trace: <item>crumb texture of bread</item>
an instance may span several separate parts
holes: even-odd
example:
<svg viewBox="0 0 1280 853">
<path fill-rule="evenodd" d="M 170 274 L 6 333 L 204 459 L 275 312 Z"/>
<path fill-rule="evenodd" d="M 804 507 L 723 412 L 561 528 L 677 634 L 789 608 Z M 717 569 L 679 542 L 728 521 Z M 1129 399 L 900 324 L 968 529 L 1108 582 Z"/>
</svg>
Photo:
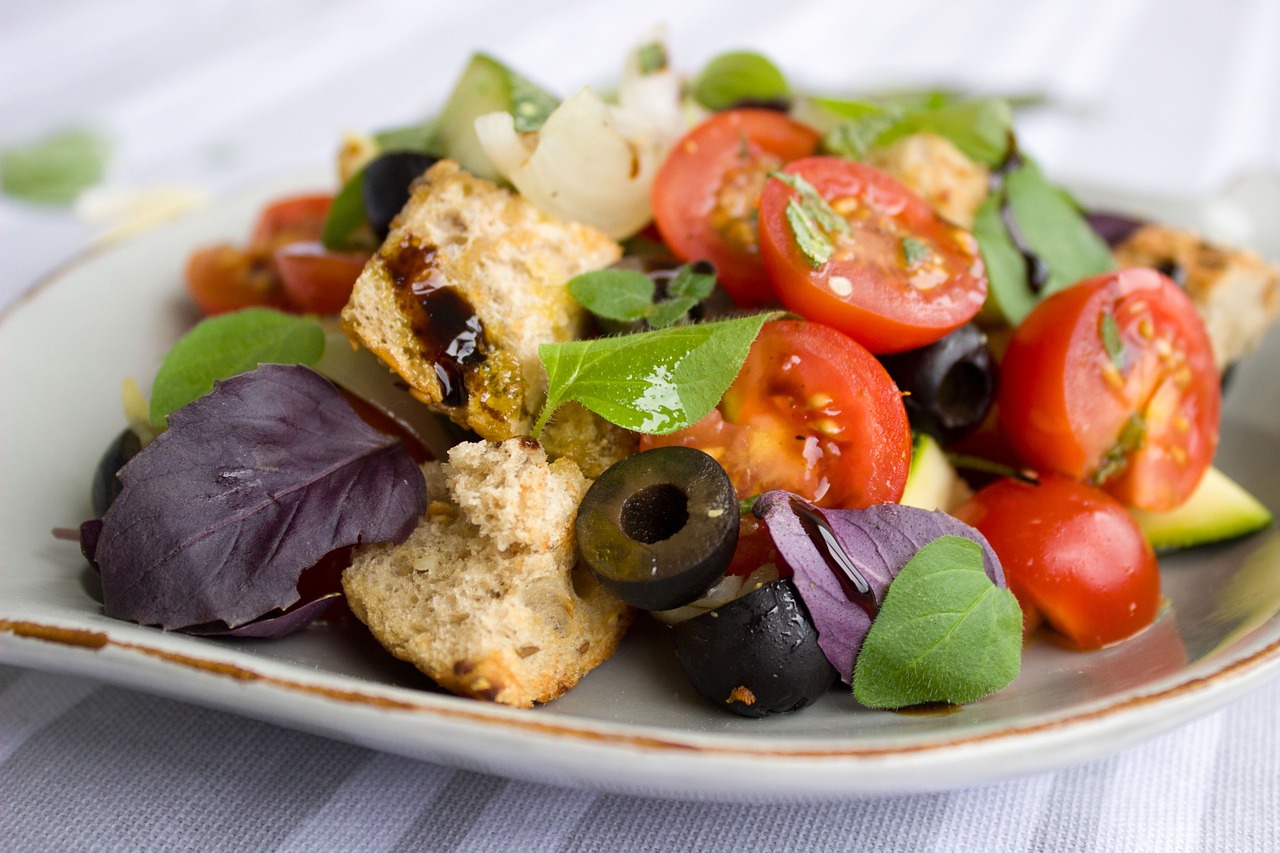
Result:
<svg viewBox="0 0 1280 853">
<path fill-rule="evenodd" d="M 414 185 L 410 200 L 394 222 L 385 242 L 364 269 L 342 314 L 343 328 L 354 342 L 371 350 L 407 382 L 414 395 L 482 437 L 496 441 L 527 433 L 545 390 L 545 372 L 536 351 L 539 344 L 581 338 L 588 318 L 564 285 L 579 273 L 608 266 L 621 256 L 621 246 L 594 228 L 551 218 L 513 192 L 466 172 L 447 159 L 432 166 Z"/>
<path fill-rule="evenodd" d="M 566 457 L 573 460 L 587 478 L 595 480 L 609 467 L 638 449 L 639 435 L 610 423 L 575 401 L 571 401 L 558 408 L 545 426 L 539 440 L 550 458 Z"/>
<path fill-rule="evenodd" d="M 975 215 L 988 193 L 989 173 L 985 166 L 970 159 L 949 140 L 936 134 L 926 132 L 909 135 L 887 146 L 868 151 L 866 163 L 898 179 L 928 202 L 937 213 L 962 228 L 972 229 Z"/>
<path fill-rule="evenodd" d="M 1144 225 L 1114 248 L 1114 255 L 1120 267 L 1150 267 L 1170 274 L 1181 283 L 1200 313 L 1213 348 L 1216 363 L 1220 371 L 1255 349 L 1280 315 L 1280 270 L 1249 250 L 1224 248 L 1205 241 L 1194 233 L 1160 225 Z"/>
<path fill-rule="evenodd" d="M 573 526 L 578 505 L 589 484 L 570 459 L 548 462 L 545 452 L 533 440 L 516 438 L 499 443 L 476 442 L 455 446 L 446 462 L 423 465 L 431 501 L 415 532 L 403 544 L 360 547 L 342 578 L 350 608 L 389 652 L 412 663 L 442 686 L 458 694 L 524 708 L 559 697 L 614 652 L 631 619 L 628 607 L 599 587 L 585 570 L 577 569 Z"/>
</svg>

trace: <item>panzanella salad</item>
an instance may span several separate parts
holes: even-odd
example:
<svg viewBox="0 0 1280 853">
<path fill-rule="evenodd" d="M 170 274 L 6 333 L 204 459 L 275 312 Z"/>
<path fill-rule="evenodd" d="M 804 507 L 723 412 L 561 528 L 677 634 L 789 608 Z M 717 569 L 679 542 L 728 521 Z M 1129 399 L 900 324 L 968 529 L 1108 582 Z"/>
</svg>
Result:
<svg viewBox="0 0 1280 853">
<path fill-rule="evenodd" d="M 1271 512 L 1215 467 L 1223 372 L 1261 340 L 1280 308 L 1278 271 L 1250 251 L 1213 246 L 1181 230 L 1082 208 L 1018 144 L 1009 102 L 944 92 L 820 94 L 796 86 L 760 53 L 725 53 L 692 75 L 677 72 L 657 35 L 627 53 L 615 92 L 552 93 L 488 55 L 474 55 L 440 113 L 418 124 L 344 139 L 333 189 L 268 204 L 243 243 L 197 248 L 186 265 L 187 291 L 207 317 L 172 348 L 144 401 L 133 385 L 125 403 L 131 424 L 105 454 L 80 543 L 101 574 L 106 614 L 167 630 L 272 637 L 323 619 L 359 619 L 385 648 L 454 693 L 522 707 L 554 700 L 610 655 L 637 617 L 669 625 L 675 659 L 695 691 L 725 711 L 756 717 L 797 710 L 842 687 L 865 709 L 977 702 L 1017 678 L 1023 645 L 1050 635 L 1084 652 L 1122 641 L 1163 617 L 1158 552 L 1247 535 L 1272 523 Z"/>
</svg>

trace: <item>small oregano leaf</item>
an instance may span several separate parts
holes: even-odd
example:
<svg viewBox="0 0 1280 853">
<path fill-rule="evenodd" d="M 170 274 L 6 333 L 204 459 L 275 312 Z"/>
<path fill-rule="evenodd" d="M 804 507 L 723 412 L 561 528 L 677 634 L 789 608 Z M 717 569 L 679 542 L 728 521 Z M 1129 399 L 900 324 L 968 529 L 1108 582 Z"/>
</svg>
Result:
<svg viewBox="0 0 1280 853">
<path fill-rule="evenodd" d="M 745 102 L 762 103 L 788 98 L 790 94 L 790 87 L 784 75 L 773 62 L 759 53 L 748 51 L 733 51 L 714 57 L 698 74 L 691 83 L 690 92 L 695 100 L 711 110 L 723 110 Z"/>
<path fill-rule="evenodd" d="M 1021 660 L 1022 614 L 1011 592 L 996 586 L 983 570 L 983 549 L 971 539 L 949 535 L 938 538 L 921 549 L 895 577 L 863 643 L 854 669 L 853 696 L 867 708 L 896 708 L 934 702 L 961 704 L 972 702 L 1004 687 L 1018 675 Z"/>
<path fill-rule="evenodd" d="M 591 313 L 608 320 L 627 322 L 642 319 L 648 314 L 653 303 L 656 288 L 654 282 L 645 274 L 635 270 L 617 269 L 602 269 L 581 274 L 569 280 L 567 288 L 571 296 Z"/>
<path fill-rule="evenodd" d="M 149 414 L 152 424 L 161 425 L 171 413 L 211 391 L 215 381 L 252 370 L 265 363 L 314 365 L 324 353 L 325 332 L 316 320 L 264 308 L 253 308 L 206 318 L 176 343 L 165 358 L 153 383 Z"/>
<path fill-rule="evenodd" d="M 813 186 L 801 176 L 776 171 L 770 177 L 778 179 L 795 191 L 796 195 L 789 200 L 785 212 L 789 224 L 797 241 L 797 246 L 815 269 L 821 267 L 835 252 L 835 235 L 847 233 L 849 229 L 848 222 L 838 214 Z"/>
<path fill-rule="evenodd" d="M 553 412 L 566 402 L 576 401 L 607 420 L 626 429 L 647 434 L 666 434 L 693 424 L 715 407 L 738 373 L 763 323 L 782 315 L 774 312 L 721 321 L 675 326 L 671 328 L 616 337 L 541 345 L 538 350 L 549 378 L 547 399 L 534 431 L 537 436 Z"/>
<path fill-rule="evenodd" d="M 1110 310 L 1103 310 L 1099 320 L 1099 333 L 1102 344 L 1112 365 L 1118 371 L 1122 373 L 1127 369 L 1128 355 L 1126 346 L 1121 336 L 1115 316 Z"/>
</svg>

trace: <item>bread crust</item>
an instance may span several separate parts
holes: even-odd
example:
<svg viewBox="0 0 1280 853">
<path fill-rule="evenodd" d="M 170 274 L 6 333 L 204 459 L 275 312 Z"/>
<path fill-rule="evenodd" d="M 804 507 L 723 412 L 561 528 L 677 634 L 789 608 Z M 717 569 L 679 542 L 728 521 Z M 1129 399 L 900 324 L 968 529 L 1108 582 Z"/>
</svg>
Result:
<svg viewBox="0 0 1280 853">
<path fill-rule="evenodd" d="M 629 608 L 599 587 L 585 570 L 577 570 L 573 525 L 579 503 L 589 483 L 568 458 L 551 463 L 536 441 L 513 439 L 501 443 L 477 442 L 455 446 L 447 464 L 429 463 L 423 467 L 432 501 L 413 534 L 402 544 L 359 547 L 342 579 L 350 608 L 387 650 L 414 665 L 446 689 L 459 694 L 520 708 L 550 701 L 574 686 L 585 674 L 613 654 L 631 619 Z"/>
</svg>

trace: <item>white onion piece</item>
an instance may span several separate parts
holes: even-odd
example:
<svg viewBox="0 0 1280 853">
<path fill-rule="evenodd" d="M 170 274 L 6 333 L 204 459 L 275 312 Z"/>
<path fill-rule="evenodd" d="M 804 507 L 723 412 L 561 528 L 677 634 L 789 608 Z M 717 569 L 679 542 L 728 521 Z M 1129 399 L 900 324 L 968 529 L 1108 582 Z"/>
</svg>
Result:
<svg viewBox="0 0 1280 853">
<path fill-rule="evenodd" d="M 538 132 L 518 136 L 509 113 L 492 113 L 477 118 L 475 126 L 480 143 L 498 170 L 532 203 L 548 214 L 597 227 L 614 239 L 622 239 L 642 230 L 652 217 L 650 195 L 652 179 L 666 150 L 665 142 L 652 136 L 628 137 L 619 129 L 614 110 L 586 87 L 560 104 Z M 622 113 L 623 123 L 634 131 L 641 120 L 637 115 Z"/>
<path fill-rule="evenodd" d="M 775 564 L 768 563 L 756 568 L 747 576 L 725 575 L 710 588 L 702 598 L 681 607 L 663 611 L 651 611 L 654 617 L 665 624 L 672 625 L 704 614 L 745 595 L 768 583 L 778 580 L 779 574 Z"/>
</svg>

